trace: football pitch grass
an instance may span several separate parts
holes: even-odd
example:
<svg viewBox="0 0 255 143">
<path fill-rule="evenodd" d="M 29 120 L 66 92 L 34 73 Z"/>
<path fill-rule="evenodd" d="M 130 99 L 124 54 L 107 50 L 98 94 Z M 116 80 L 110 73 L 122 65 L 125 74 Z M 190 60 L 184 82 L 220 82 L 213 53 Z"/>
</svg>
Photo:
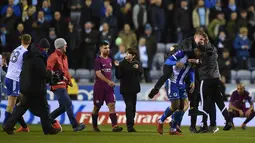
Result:
<svg viewBox="0 0 255 143">
<path fill-rule="evenodd" d="M 124 129 L 123 132 L 117 133 L 111 132 L 111 126 L 107 125 L 101 126 L 100 127 L 101 132 L 93 132 L 90 124 L 84 131 L 80 132 L 73 132 L 70 125 L 63 125 L 63 131 L 57 135 L 43 135 L 42 130 L 40 125 L 29 125 L 31 132 L 27 133 L 17 133 L 11 136 L 6 134 L 5 132 L 0 132 L 0 143 L 243 143 L 254 142 L 255 138 L 255 128 L 250 127 L 243 131 L 240 127 L 237 127 L 233 130 L 227 132 L 222 130 L 222 126 L 217 133 L 213 134 L 212 133 L 200 134 L 191 134 L 188 129 L 188 127 L 183 127 L 183 136 L 170 136 L 168 133 L 168 127 L 167 123 L 164 127 L 164 133 L 165 134 L 161 135 L 157 133 L 155 125 L 136 125 L 135 127 L 138 132 L 134 133 L 128 133 L 123 125 Z"/>
</svg>

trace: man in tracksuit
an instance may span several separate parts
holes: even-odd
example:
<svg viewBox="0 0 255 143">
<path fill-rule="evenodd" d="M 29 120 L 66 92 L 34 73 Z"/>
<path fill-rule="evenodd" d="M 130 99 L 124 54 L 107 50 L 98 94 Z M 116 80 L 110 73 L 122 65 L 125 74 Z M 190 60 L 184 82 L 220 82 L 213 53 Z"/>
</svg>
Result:
<svg viewBox="0 0 255 143">
<path fill-rule="evenodd" d="M 228 116 L 228 112 L 226 107 L 225 106 L 224 101 L 222 95 L 220 91 L 220 75 L 219 71 L 218 62 L 217 63 L 218 57 L 217 50 L 209 41 L 207 35 L 205 35 L 205 42 L 204 46 L 200 46 L 198 49 L 202 52 L 202 54 L 199 59 L 199 63 L 197 60 L 190 59 L 189 62 L 193 63 L 197 63 L 199 64 L 198 71 L 200 81 L 201 79 L 200 86 L 200 91 L 201 101 L 203 109 L 202 111 L 207 115 L 203 117 L 202 125 L 200 129 L 200 132 L 206 132 L 210 131 L 214 133 L 218 131 L 219 130 L 216 126 L 216 113 L 215 102 L 221 111 L 226 121 L 226 125 L 223 130 L 230 130 L 232 126 L 232 123 Z M 209 115 L 210 115 L 210 127 L 208 128 L 207 124 L 207 120 Z"/>
<path fill-rule="evenodd" d="M 117 79 L 120 79 L 120 92 L 123 96 L 126 106 L 126 115 L 127 121 L 126 123 L 128 132 L 136 132 L 136 131 L 133 126 L 134 126 L 134 120 L 136 112 L 136 107 L 137 95 L 140 91 L 140 78 L 143 73 L 143 69 L 138 61 L 136 60 L 135 59 L 137 55 L 136 49 L 131 48 L 127 49 L 127 50 L 125 58 L 119 64 L 116 60 L 115 62 L 116 70 L 115 74 Z"/>
<path fill-rule="evenodd" d="M 57 97 L 58 99 L 59 104 L 59 108 L 55 109 L 50 115 L 52 119 L 52 123 L 54 124 L 54 119 L 65 112 L 67 112 L 67 114 L 72 125 L 72 127 L 75 132 L 80 131 L 81 131 L 87 127 L 83 124 L 78 123 L 74 115 L 73 111 L 72 102 L 69 96 L 68 97 L 67 89 L 68 85 L 72 87 L 71 78 L 71 77 L 68 70 L 68 60 L 66 54 L 67 43 L 66 42 L 63 38 L 59 38 L 54 41 L 55 51 L 48 57 L 47 64 L 47 70 L 60 73 L 63 75 L 63 80 L 54 85 L 51 86 L 51 89 Z"/>
<path fill-rule="evenodd" d="M 17 122 L 23 115 L 28 109 L 35 115 L 40 117 L 43 130 L 44 134 L 58 134 L 61 130 L 61 128 L 53 128 L 51 124 L 51 120 L 49 114 L 49 108 L 46 96 L 47 89 L 46 86 L 46 81 L 50 81 L 53 73 L 50 71 L 46 71 L 46 58 L 43 53 L 46 53 L 45 49 L 50 47 L 48 40 L 44 38 L 45 39 L 41 39 L 38 45 L 34 44 L 31 47 L 28 52 L 24 54 L 22 70 L 20 77 L 20 85 L 21 97 L 19 102 L 14 110 L 12 115 L 3 126 L 3 129 L 9 134 L 14 134 L 14 127 Z"/>
</svg>

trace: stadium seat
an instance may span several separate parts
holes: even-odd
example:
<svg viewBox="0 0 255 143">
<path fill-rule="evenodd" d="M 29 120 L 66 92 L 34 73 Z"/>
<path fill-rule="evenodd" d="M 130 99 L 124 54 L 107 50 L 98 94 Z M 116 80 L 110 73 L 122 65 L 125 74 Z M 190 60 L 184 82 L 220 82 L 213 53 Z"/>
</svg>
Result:
<svg viewBox="0 0 255 143">
<path fill-rule="evenodd" d="M 237 79 L 237 72 L 235 70 L 231 70 L 231 83 L 235 84 Z"/>
<path fill-rule="evenodd" d="M 74 69 L 69 69 L 69 72 L 72 77 L 76 77 L 75 76 L 76 73 Z"/>
<path fill-rule="evenodd" d="M 255 70 L 255 58 L 249 58 L 248 61 L 248 69 L 251 70 Z"/>
<path fill-rule="evenodd" d="M 164 64 L 164 53 L 156 53 L 153 60 L 152 66 L 159 70 L 162 69 L 162 68 Z"/>
<path fill-rule="evenodd" d="M 255 81 L 255 70 L 253 71 L 252 72 L 252 80 Z"/>
<path fill-rule="evenodd" d="M 157 46 L 157 53 L 165 53 L 166 52 L 165 49 L 165 44 L 161 43 L 158 43 Z"/>
<path fill-rule="evenodd" d="M 165 48 L 167 49 L 164 51 L 169 52 L 170 52 L 170 47 L 171 47 L 177 43 L 167 43 Z"/>
<path fill-rule="evenodd" d="M 251 72 L 248 70 L 238 70 L 237 73 L 237 79 L 239 82 L 250 83 L 252 80 L 251 76 Z"/>
<path fill-rule="evenodd" d="M 76 77 L 80 79 L 90 79 L 91 75 L 90 77 L 90 71 L 87 69 L 77 69 L 76 72 Z"/>
<path fill-rule="evenodd" d="M 90 82 L 93 82 L 95 77 L 95 73 L 94 70 L 90 70 Z"/>
<path fill-rule="evenodd" d="M 159 77 L 163 75 L 162 70 L 151 70 L 150 72 L 152 80 L 155 81 L 159 79 Z"/>
</svg>

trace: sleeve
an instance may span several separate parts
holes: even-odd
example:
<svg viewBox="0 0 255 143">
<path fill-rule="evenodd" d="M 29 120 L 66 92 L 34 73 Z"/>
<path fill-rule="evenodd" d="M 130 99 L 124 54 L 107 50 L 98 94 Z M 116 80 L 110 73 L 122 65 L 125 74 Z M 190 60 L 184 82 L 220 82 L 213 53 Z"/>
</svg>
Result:
<svg viewBox="0 0 255 143">
<path fill-rule="evenodd" d="M 51 55 L 50 55 L 47 61 L 47 70 L 51 70 L 52 71 L 57 61 L 57 57 L 53 54 Z"/>
<path fill-rule="evenodd" d="M 177 61 L 185 56 L 185 54 L 182 50 L 178 50 L 178 51 L 169 57 L 167 59 L 165 62 L 166 65 L 173 66 L 171 65 L 176 65 L 176 63 Z"/>
<path fill-rule="evenodd" d="M 133 22 L 136 29 L 138 28 L 138 18 L 137 20 L 138 16 L 137 17 L 139 10 L 139 6 L 137 5 L 135 5 L 133 9 L 133 17 L 132 15 L 133 19 Z"/>
<path fill-rule="evenodd" d="M 99 71 L 100 70 L 101 72 L 102 69 L 101 64 L 99 59 L 95 59 L 94 65 L 94 69 L 95 71 Z"/>
<path fill-rule="evenodd" d="M 118 66 L 116 66 L 115 73 L 115 77 L 118 79 L 122 78 L 121 77 L 120 69 L 120 65 Z"/>
<path fill-rule="evenodd" d="M 235 91 L 231 94 L 230 101 L 232 104 L 235 100 L 236 96 Z"/>
<path fill-rule="evenodd" d="M 189 74 L 190 82 L 193 83 L 195 82 L 195 75 L 194 68 L 192 68 L 189 70 Z"/>
<path fill-rule="evenodd" d="M 37 57 L 35 59 L 34 57 L 33 65 L 35 69 L 35 73 L 37 73 L 37 75 L 42 77 L 43 78 L 47 78 L 48 77 L 48 73 L 47 73 L 45 64 L 41 58 Z"/>
<path fill-rule="evenodd" d="M 246 92 L 246 96 L 247 94 L 246 99 L 248 102 L 252 102 L 252 97 L 251 97 L 249 92 Z"/>
</svg>

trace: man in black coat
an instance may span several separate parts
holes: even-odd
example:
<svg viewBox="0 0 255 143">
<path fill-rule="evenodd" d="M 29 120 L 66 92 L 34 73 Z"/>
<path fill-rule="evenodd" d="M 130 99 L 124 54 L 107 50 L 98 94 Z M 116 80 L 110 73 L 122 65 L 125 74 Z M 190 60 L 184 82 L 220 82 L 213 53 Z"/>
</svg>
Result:
<svg viewBox="0 0 255 143">
<path fill-rule="evenodd" d="M 47 52 L 44 50 L 49 48 L 49 42 L 44 38 L 40 40 L 39 45 L 33 44 L 30 48 L 28 52 L 24 54 L 22 70 L 20 77 L 20 90 L 23 95 L 19 102 L 14 110 L 12 115 L 3 126 L 4 131 L 8 134 L 14 134 L 13 130 L 15 125 L 20 118 L 28 109 L 35 115 L 40 117 L 43 130 L 44 134 L 58 134 L 61 130 L 61 128 L 54 129 L 51 125 L 49 113 L 49 108 L 46 96 L 47 89 L 46 85 L 46 81 L 51 81 L 53 73 L 50 71 L 46 71 L 46 60 L 47 58 L 45 53 Z"/>
<path fill-rule="evenodd" d="M 137 93 L 141 92 L 140 91 L 140 77 L 143 73 L 143 70 L 139 63 L 135 58 L 137 56 L 137 52 L 136 49 L 130 48 L 128 50 L 127 48 L 126 56 L 123 61 L 122 60 L 119 64 L 116 60 L 115 62 L 116 70 L 115 74 L 117 79 L 120 79 L 120 92 L 123 96 L 126 106 L 126 115 L 127 121 L 126 123 L 128 132 L 136 132 L 136 131 L 133 126 L 134 126 L 134 121 L 136 110 Z"/>
</svg>

